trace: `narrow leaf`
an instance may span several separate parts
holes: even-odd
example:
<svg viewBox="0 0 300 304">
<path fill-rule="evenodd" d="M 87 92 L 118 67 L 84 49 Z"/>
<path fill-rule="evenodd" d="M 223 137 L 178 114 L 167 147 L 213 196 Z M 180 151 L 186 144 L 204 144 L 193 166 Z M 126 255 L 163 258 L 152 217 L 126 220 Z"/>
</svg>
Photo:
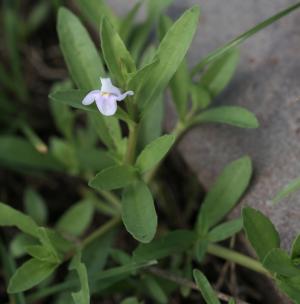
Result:
<svg viewBox="0 0 300 304">
<path fill-rule="evenodd" d="M 175 136 L 173 135 L 165 135 L 156 139 L 145 147 L 145 148 L 138 157 L 135 166 L 139 168 L 139 170 L 143 173 L 147 171 L 152 168 L 162 160 L 168 152 L 175 140 Z"/>
<path fill-rule="evenodd" d="M 32 189 L 28 188 L 25 193 L 25 196 L 24 201 L 26 213 L 32 217 L 39 225 L 46 224 L 47 222 L 48 212 L 46 204 L 43 198 L 37 192 Z"/>
<path fill-rule="evenodd" d="M 28 216 L 7 205 L 3 203 L 0 203 L 0 226 L 14 226 L 21 230 L 21 231 L 34 237 L 38 237 L 39 235 L 38 230 L 39 228 L 37 224 Z"/>
<path fill-rule="evenodd" d="M 90 294 L 88 280 L 88 276 L 86 268 L 84 264 L 80 261 L 81 259 L 81 254 L 77 254 L 73 259 L 71 263 L 70 269 L 74 269 L 77 273 L 79 278 L 81 288 L 78 292 L 74 292 L 72 293 L 72 297 L 74 301 L 75 304 L 86 304 L 90 303 Z"/>
<path fill-rule="evenodd" d="M 228 84 L 232 78 L 236 69 L 239 59 L 239 53 L 238 49 L 234 48 L 225 53 L 210 65 L 201 78 L 200 84 L 207 88 L 213 98 L 220 94 L 223 90 Z"/>
<path fill-rule="evenodd" d="M 72 12 L 65 8 L 59 8 L 57 28 L 60 45 L 62 51 L 70 73 L 78 88 L 90 90 L 95 89 L 99 87 L 99 77 L 104 75 L 104 71 L 100 56 L 86 29 L 84 27 L 78 18 Z"/>
<path fill-rule="evenodd" d="M 94 208 L 92 203 L 88 200 L 84 200 L 74 205 L 63 214 L 56 224 L 56 228 L 62 232 L 75 236 L 79 236 L 84 233 L 84 232 L 89 226 L 92 220 L 94 212 Z"/>
<path fill-rule="evenodd" d="M 295 192 L 300 190 L 300 178 L 298 178 L 292 181 L 276 194 L 276 195 L 273 199 L 273 201 L 275 204 L 279 202 L 290 195 L 291 194 Z"/>
<path fill-rule="evenodd" d="M 141 109 L 144 108 L 150 100 L 161 93 L 167 85 L 175 73 L 182 62 L 193 39 L 198 24 L 199 12 L 199 7 L 194 6 L 183 14 L 174 24 L 166 34 L 159 47 L 154 60 L 159 60 L 158 65 L 153 67 L 149 79 L 148 83 L 143 83 L 143 87 L 140 89 L 140 93 L 136 97 Z"/>
<path fill-rule="evenodd" d="M 122 188 L 131 184 L 137 178 L 137 174 L 136 169 L 130 166 L 126 165 L 124 165 L 118 166 L 120 165 L 116 166 L 105 169 L 99 173 L 89 182 L 89 186 L 96 189 L 101 190 L 113 190 L 115 189 Z"/>
<path fill-rule="evenodd" d="M 292 246 L 291 255 L 292 259 L 300 258 L 300 233 L 295 239 L 293 242 Z"/>
<path fill-rule="evenodd" d="M 237 218 L 239 219 L 232 220 L 221 224 L 212 229 L 208 234 L 208 237 L 209 241 L 214 242 L 219 242 L 227 239 L 231 237 L 240 231 L 243 227 L 243 222 L 242 218 Z"/>
<path fill-rule="evenodd" d="M 221 304 L 215 292 L 211 286 L 209 282 L 202 272 L 196 269 L 193 271 L 193 275 L 198 288 L 201 292 L 201 293 L 207 304 Z"/>
<path fill-rule="evenodd" d="M 247 237 L 262 262 L 266 256 L 272 249 L 280 247 L 280 239 L 279 235 L 271 221 L 263 214 L 259 211 L 249 207 L 245 207 L 242 212 L 244 227 Z"/>
<path fill-rule="evenodd" d="M 24 291 L 29 289 L 35 286 L 44 280 L 52 274 L 58 265 L 41 261 L 36 259 L 31 259 L 26 262 L 20 267 L 17 270 L 10 280 L 8 288 L 8 293 L 15 293 Z"/>
<path fill-rule="evenodd" d="M 191 125 L 202 123 L 223 123 L 242 128 L 247 128 L 251 129 L 260 127 L 258 121 L 254 114 L 244 108 L 235 106 L 221 106 L 212 108 L 202 112 L 199 114 L 191 121 Z"/>
<path fill-rule="evenodd" d="M 156 232 L 157 226 L 157 217 L 153 200 L 152 195 L 149 189 L 145 183 L 141 181 L 137 181 L 139 182 L 135 182 L 124 190 L 122 200 L 122 218 L 125 226 L 127 230 L 134 238 L 143 243 L 149 243 L 154 237 Z"/>
<path fill-rule="evenodd" d="M 129 73 L 133 73 L 136 69 L 135 64 L 131 56 L 122 40 L 117 32 L 110 23 L 107 18 L 103 18 L 101 29 L 101 44 L 105 60 L 106 63 L 113 78 L 122 86 L 125 84 Z"/>
<path fill-rule="evenodd" d="M 231 49 L 236 47 L 255 34 L 273 23 L 283 17 L 289 14 L 300 7 L 300 3 L 295 3 L 297 4 L 292 5 L 286 9 L 281 11 L 275 15 L 258 24 L 249 30 L 240 35 L 234 39 L 230 41 L 223 46 L 217 49 L 212 52 L 198 63 L 193 69 L 192 71 L 192 75 L 194 75 L 199 71 L 206 65 L 211 62 L 212 62 L 218 58 Z"/>
<path fill-rule="evenodd" d="M 252 174 L 252 165 L 249 157 L 243 157 L 226 166 L 211 189 L 207 194 L 199 212 L 198 216 L 196 228 L 199 234 L 205 235 L 209 229 L 219 222 L 237 203 L 247 188 Z"/>
</svg>

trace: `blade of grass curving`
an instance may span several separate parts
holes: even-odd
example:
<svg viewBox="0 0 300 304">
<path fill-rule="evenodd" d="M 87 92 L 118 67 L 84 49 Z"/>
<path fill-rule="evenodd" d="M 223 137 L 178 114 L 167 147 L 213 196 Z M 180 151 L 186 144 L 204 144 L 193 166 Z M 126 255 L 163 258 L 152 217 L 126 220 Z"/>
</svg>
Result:
<svg viewBox="0 0 300 304">
<path fill-rule="evenodd" d="M 212 62 L 218 58 L 223 54 L 229 50 L 239 45 L 252 36 L 261 30 L 267 27 L 273 23 L 297 9 L 300 8 L 300 2 L 299 2 L 283 10 L 269 18 L 258 24 L 249 30 L 240 35 L 227 43 L 221 47 L 213 51 L 209 54 L 203 59 L 193 68 L 191 72 L 193 76 L 203 69 L 206 65 Z"/>
</svg>

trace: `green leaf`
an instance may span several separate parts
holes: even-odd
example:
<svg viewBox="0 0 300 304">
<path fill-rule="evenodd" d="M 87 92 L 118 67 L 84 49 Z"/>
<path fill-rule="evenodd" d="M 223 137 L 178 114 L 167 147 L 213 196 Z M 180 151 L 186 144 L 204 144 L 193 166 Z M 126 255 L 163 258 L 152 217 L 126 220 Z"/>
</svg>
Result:
<svg viewBox="0 0 300 304">
<path fill-rule="evenodd" d="M 194 111 L 206 109 L 210 104 L 211 102 L 211 97 L 207 89 L 200 85 L 196 85 L 192 84 L 190 88 L 193 107 L 196 110 Z"/>
<path fill-rule="evenodd" d="M 96 171 L 96 172 L 112 166 L 114 165 L 114 162 L 111 157 L 110 153 L 101 149 L 102 148 L 90 148 L 81 146 L 77 146 L 76 149 L 77 158 L 79 163 L 80 169 L 87 171 L 85 170 L 92 172 Z"/>
<path fill-rule="evenodd" d="M 80 8 L 80 9 L 84 14 L 89 22 L 93 21 L 97 27 L 100 25 L 102 18 L 106 16 L 115 27 L 117 28 L 119 27 L 119 23 L 118 19 L 111 9 L 106 3 L 108 1 L 102 0 L 76 0 Z"/>
<path fill-rule="evenodd" d="M 26 213 L 40 225 L 46 224 L 47 223 L 48 213 L 47 206 L 43 198 L 37 192 L 30 188 L 28 188 L 25 193 L 24 199 L 25 209 Z"/>
<path fill-rule="evenodd" d="M 236 304 L 236 300 L 235 302 L 234 298 L 231 298 L 228 303 L 229 304 Z"/>
<path fill-rule="evenodd" d="M 237 66 L 239 59 L 239 49 L 233 48 L 228 51 L 221 56 L 210 65 L 201 78 L 200 84 L 207 88 L 213 98 L 220 94 L 223 90 L 229 83 L 233 76 Z"/>
<path fill-rule="evenodd" d="M 59 39 L 61 49 L 69 71 L 78 88 L 90 90 L 95 89 L 99 86 L 99 77 L 104 75 L 104 68 L 97 50 L 88 33 L 78 18 L 72 12 L 65 8 L 60 8 L 58 14 L 58 19 L 57 28 Z"/>
<path fill-rule="evenodd" d="M 101 190 L 112 190 L 120 188 L 122 188 L 129 185 L 136 180 L 137 176 L 137 172 L 136 169 L 130 166 L 126 165 L 119 165 L 105 169 L 99 173 L 89 182 L 89 186 L 96 189 Z"/>
<path fill-rule="evenodd" d="M 231 237 L 240 231 L 243 227 L 243 222 L 242 218 L 237 218 L 239 219 L 232 220 L 221 224 L 212 229 L 208 234 L 208 237 L 209 241 L 214 242 L 219 242 L 227 239 Z"/>
<path fill-rule="evenodd" d="M 295 239 L 293 242 L 292 246 L 291 255 L 292 259 L 300 258 L 300 233 Z"/>
<path fill-rule="evenodd" d="M 0 226 L 14 226 L 16 227 L 23 232 L 37 238 L 39 237 L 38 226 L 34 221 L 33 219 L 26 215 L 7 205 L 3 203 L 0 203 Z"/>
<path fill-rule="evenodd" d="M 220 221 L 237 203 L 247 188 L 249 184 L 252 173 L 252 165 L 249 157 L 245 156 L 227 165 L 220 175 L 210 191 L 206 195 L 198 216 L 196 229 L 199 234 L 204 235 L 208 232 L 208 230 Z"/>
<path fill-rule="evenodd" d="M 221 123 L 230 125 L 242 128 L 246 128 L 250 129 L 259 127 L 259 123 L 257 119 L 253 113 L 244 108 L 235 106 L 221 106 L 212 108 L 202 112 L 193 119 L 190 124 L 193 125 L 201 123 Z"/>
<path fill-rule="evenodd" d="M 16 270 L 16 265 L 15 261 L 6 249 L 6 248 L 0 238 L 0 259 L 2 267 L 2 276 L 4 280 L 5 278 L 5 282 L 7 282 Z M 10 301 L 15 304 L 26 304 L 25 298 L 23 293 L 16 293 L 16 294 L 9 296 Z"/>
<path fill-rule="evenodd" d="M 73 134 L 73 130 L 75 117 L 74 112 L 72 112 L 69 106 L 60 102 L 50 102 L 50 108 L 56 127 L 66 138 L 71 139 Z M 72 84 L 70 80 L 67 80 L 67 81 L 60 83 L 57 84 L 52 87 L 50 94 L 54 94 L 53 93 L 58 91 L 72 89 Z"/>
<path fill-rule="evenodd" d="M 164 290 L 161 285 L 157 280 L 155 277 L 146 274 L 143 278 L 143 282 L 145 285 L 146 289 L 150 296 L 155 302 L 156 303 L 164 304 L 168 303 L 168 298 L 165 291 Z"/>
<path fill-rule="evenodd" d="M 87 271 L 85 265 L 80 261 L 81 259 L 81 254 L 77 253 L 71 262 L 70 269 L 76 270 L 77 273 L 79 278 L 81 288 L 78 292 L 74 292 L 72 293 L 72 297 L 74 301 L 75 304 L 86 304 L 90 303 L 90 295 Z"/>
<path fill-rule="evenodd" d="M 281 18 L 287 15 L 300 7 L 300 3 L 295 3 L 297 4 L 292 5 L 286 9 L 281 11 L 275 15 L 258 24 L 249 30 L 240 35 L 219 48 L 218 48 L 209 54 L 203 59 L 194 67 L 192 71 L 192 75 L 195 75 L 199 71 L 206 65 L 214 61 L 225 53 L 232 49 L 236 47 L 255 34 L 261 30 L 265 28 Z"/>
<path fill-rule="evenodd" d="M 198 7 L 194 6 L 183 14 L 174 24 L 167 33 L 161 43 L 158 49 L 154 60 L 159 60 L 157 65 L 154 65 L 152 71 L 150 71 L 148 82 L 143 83 L 141 89 L 136 94 L 136 99 L 140 107 L 143 108 L 156 96 L 160 94 L 165 88 L 175 73 L 182 62 L 192 41 L 197 28 L 199 15 L 200 12 Z"/>
<path fill-rule="evenodd" d="M 61 170 L 61 165 L 55 159 L 52 155 L 48 154 L 42 154 L 37 151 L 29 142 L 22 138 L 17 136 L 0 136 L 0 164 L 3 166 L 15 169 L 40 170 L 44 170 L 57 171 Z"/>
<path fill-rule="evenodd" d="M 162 135 L 162 129 L 164 114 L 164 104 L 162 100 L 163 96 L 161 94 L 153 104 L 143 116 L 141 120 L 138 135 L 139 136 L 138 141 L 138 151 L 141 151 L 144 147 L 157 138 Z"/>
<path fill-rule="evenodd" d="M 137 298 L 133 297 L 130 297 L 125 299 L 120 303 L 123 304 L 140 304 L 140 303 Z"/>
<path fill-rule="evenodd" d="M 22 257 L 22 256 L 26 254 L 26 247 L 30 245 L 36 244 L 38 242 L 34 238 L 28 235 L 23 233 L 19 233 L 14 237 L 10 243 L 9 247 L 11 255 L 16 258 Z"/>
<path fill-rule="evenodd" d="M 279 202 L 290 195 L 291 194 L 295 192 L 300 190 L 300 178 L 298 178 L 292 181 L 276 194 L 276 195 L 273 199 L 273 201 L 275 204 Z"/>
<path fill-rule="evenodd" d="M 117 118 L 112 116 L 108 117 L 101 115 L 100 115 L 98 111 L 97 113 L 91 113 L 90 116 L 92 120 L 92 122 L 97 133 L 102 142 L 111 150 L 116 151 L 121 155 L 122 155 L 124 142 L 122 138 L 122 134 L 120 126 L 118 119 Z"/>
<path fill-rule="evenodd" d="M 300 302 L 300 297 L 299 280 L 295 283 L 290 281 L 295 278 L 291 277 L 293 278 L 287 278 L 281 277 L 281 278 L 276 280 L 276 282 L 279 288 L 285 293 L 289 296 L 289 298 L 293 300 L 295 304 L 299 304 Z"/>
<path fill-rule="evenodd" d="M 194 232 L 186 230 L 179 230 L 170 232 L 166 235 L 158 239 L 154 240 L 148 244 L 141 244 L 134 250 L 133 255 L 134 260 L 139 262 L 143 261 L 158 260 L 172 255 L 172 254 L 184 252 L 185 251 L 192 246 L 193 242 L 196 240 L 196 236 Z"/>
<path fill-rule="evenodd" d="M 134 20 L 141 7 L 142 3 L 142 1 L 138 1 L 133 7 L 127 14 L 121 22 L 120 25 L 120 30 L 119 28 L 120 37 L 124 40 L 122 41 L 127 41 L 134 27 Z"/>
<path fill-rule="evenodd" d="M 87 90 L 63 89 L 65 90 L 60 90 L 53 92 L 49 95 L 49 98 L 54 102 L 58 102 L 75 108 L 78 109 L 91 112 L 98 112 L 96 105 L 84 106 L 82 103 L 82 101 L 89 91 Z"/>
<path fill-rule="evenodd" d="M 91 223 L 94 212 L 94 208 L 92 203 L 88 200 L 84 200 L 74 205 L 66 211 L 58 221 L 55 227 L 62 232 L 75 236 L 79 236 L 82 235 Z"/>
<path fill-rule="evenodd" d="M 215 292 L 211 286 L 209 282 L 202 272 L 196 269 L 194 269 L 193 274 L 197 286 L 201 292 L 201 293 L 207 304 L 221 304 Z"/>
<path fill-rule="evenodd" d="M 50 141 L 50 150 L 51 152 L 60 163 L 67 169 L 70 174 L 77 174 L 79 170 L 79 165 L 75 149 L 73 145 L 69 142 L 56 137 L 52 137 Z"/>
<path fill-rule="evenodd" d="M 244 227 L 247 237 L 262 262 L 266 256 L 272 249 L 280 247 L 280 239 L 279 235 L 271 221 L 263 214 L 259 211 L 249 207 L 245 207 L 242 212 Z"/>
<path fill-rule="evenodd" d="M 189 75 L 188 67 L 186 59 L 183 60 L 170 82 L 170 87 L 172 95 L 172 99 L 176 107 L 177 112 L 180 118 L 183 119 L 186 113 L 188 104 L 187 105 L 190 83 L 191 83 Z M 173 24 L 171 19 L 167 16 L 163 15 L 160 20 L 160 35 L 162 39 Z"/>
<path fill-rule="evenodd" d="M 30 259 L 17 269 L 15 273 L 10 280 L 8 288 L 8 293 L 15 293 L 24 291 L 29 289 L 35 286 L 44 280 L 48 277 L 54 272 L 58 265 L 41 261 L 36 259 Z"/>
<path fill-rule="evenodd" d="M 283 250 L 279 248 L 275 248 L 273 249 L 267 253 L 263 261 L 263 266 L 271 272 L 276 273 L 280 275 L 287 276 L 287 277 L 300 276 L 300 269 L 295 266 L 294 265 L 291 259 L 287 253 Z"/>
<path fill-rule="evenodd" d="M 135 64 L 131 56 L 122 40 L 117 32 L 110 23 L 107 18 L 103 18 L 101 29 L 101 44 L 105 61 L 112 76 L 116 80 L 118 84 L 122 86 L 126 83 L 129 73 L 132 73 L 136 71 Z"/>
<path fill-rule="evenodd" d="M 122 198 L 122 218 L 125 226 L 128 232 L 137 240 L 143 243 L 149 243 L 154 237 L 156 232 L 157 226 L 157 217 L 153 200 L 152 195 L 149 189 L 145 183 L 141 181 L 138 181 L 133 183 L 128 187 L 124 190 Z"/>
<path fill-rule="evenodd" d="M 27 253 L 34 258 L 40 261 L 45 262 L 51 263 L 55 264 L 60 262 L 60 261 L 53 253 L 48 247 L 39 245 L 30 245 L 32 246 L 27 246 L 26 249 Z"/>
<path fill-rule="evenodd" d="M 162 160 L 166 155 L 173 144 L 175 140 L 175 136 L 173 135 L 165 135 L 156 139 L 146 146 L 144 150 L 141 152 L 136 161 L 135 167 L 136 166 L 143 173 L 144 173 L 152 168 Z"/>
</svg>

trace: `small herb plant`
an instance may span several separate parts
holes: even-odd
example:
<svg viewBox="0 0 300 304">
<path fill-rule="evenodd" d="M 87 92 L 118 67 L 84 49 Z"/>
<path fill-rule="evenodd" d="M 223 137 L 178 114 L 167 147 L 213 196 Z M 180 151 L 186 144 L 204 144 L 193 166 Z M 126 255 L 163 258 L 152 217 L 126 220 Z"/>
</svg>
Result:
<svg viewBox="0 0 300 304">
<path fill-rule="evenodd" d="M 117 17 L 103 1 L 76 0 L 84 16 L 96 28 L 100 28 L 101 53 L 78 17 L 65 7 L 58 8 L 57 29 L 60 47 L 70 75 L 70 80 L 55 85 L 50 94 L 50 109 L 60 136 L 51 137 L 47 153 L 39 148 L 39 138 L 30 130 L 26 133 L 30 141 L 13 135 L 1 136 L 0 160 L 7 167 L 27 172 L 31 170 L 42 172 L 49 171 L 62 172 L 81 180 L 80 189 L 73 189 L 81 195 L 80 201 L 74 204 L 52 224 L 48 225 L 49 212 L 46 201 L 35 189 L 28 188 L 24 195 L 24 214 L 4 203 L 0 203 L 0 226 L 15 226 L 21 231 L 10 242 L 9 250 L 1 243 L 0 250 L 5 273 L 9 282 L 7 288 L 11 303 L 41 303 L 42 299 L 50 299 L 51 303 L 90 303 L 91 297 L 102 298 L 111 294 L 119 294 L 118 303 L 138 303 L 150 297 L 155 303 L 168 303 L 172 293 L 179 288 L 182 298 L 188 298 L 192 290 L 199 290 L 207 304 L 246 302 L 213 289 L 201 269 L 207 254 L 212 255 L 250 269 L 269 278 L 296 303 L 300 303 L 300 237 L 296 238 L 289 253 L 280 248 L 280 238 L 272 222 L 259 211 L 248 207 L 244 208 L 241 217 L 229 220 L 225 218 L 238 203 L 249 185 L 253 173 L 250 157 L 244 156 L 227 165 L 206 194 L 202 202 L 192 201 L 199 209 L 193 222 L 190 216 L 184 227 L 176 229 L 163 225 L 157 191 L 160 166 L 169 152 L 193 125 L 208 123 L 221 123 L 248 129 L 255 129 L 260 125 L 254 114 L 244 108 L 235 106 L 214 106 L 213 101 L 230 82 L 239 60 L 238 45 L 257 32 L 298 8 L 300 4 L 292 6 L 258 25 L 210 54 L 190 70 L 187 63 L 186 55 L 198 27 L 200 10 L 197 5 L 184 12 L 175 22 L 162 13 L 172 1 L 147 0 L 148 14 L 144 23 L 137 24 L 133 21 L 141 5 L 141 1 L 123 18 Z M 168 134 L 163 134 L 162 126 L 164 91 L 169 88 L 178 118 L 175 128 Z M 218 244 L 233 237 L 243 229 L 258 258 L 252 258 Z M 137 247 L 131 252 L 113 244 L 121 230 L 127 230 L 124 238 Z M 300 186 L 297 179 L 276 196 L 274 202 L 278 201 Z M 94 217 L 99 213 L 108 220 L 104 223 L 95 222 Z M 14 259 L 26 257 L 17 269 Z M 156 39 L 148 39 L 155 25 Z M 173 208 L 174 202 L 169 200 L 166 208 Z"/>
</svg>

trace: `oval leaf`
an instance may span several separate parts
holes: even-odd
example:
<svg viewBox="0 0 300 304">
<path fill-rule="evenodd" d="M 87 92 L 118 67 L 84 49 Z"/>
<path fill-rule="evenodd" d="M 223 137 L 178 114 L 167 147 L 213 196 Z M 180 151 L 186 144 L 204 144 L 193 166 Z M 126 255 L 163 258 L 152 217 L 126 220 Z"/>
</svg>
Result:
<svg viewBox="0 0 300 304">
<path fill-rule="evenodd" d="M 280 247 L 280 239 L 279 235 L 271 221 L 263 214 L 259 211 L 249 207 L 247 207 L 242 210 L 244 228 L 248 239 L 255 250 L 257 254 L 262 262 L 266 256 L 272 249 Z"/>
<path fill-rule="evenodd" d="M 248 186 L 252 173 L 252 165 L 249 157 L 243 157 L 227 165 L 209 192 L 208 192 L 202 205 L 198 216 L 196 228 L 199 234 L 205 235 L 209 229 L 221 220 L 237 203 Z"/>
<path fill-rule="evenodd" d="M 267 254 L 263 262 L 263 266 L 270 271 L 274 273 L 288 277 L 300 276 L 300 269 L 295 266 L 294 265 L 291 259 L 287 253 L 283 250 L 279 248 L 274 248 Z"/>
<path fill-rule="evenodd" d="M 123 193 L 122 202 L 122 218 L 125 226 L 128 232 L 137 240 L 143 243 L 149 243 L 154 237 L 156 232 L 157 226 L 157 217 L 153 200 L 152 195 L 149 189 L 145 183 L 140 181 L 134 183 L 130 186 L 125 189 Z"/>
<path fill-rule="evenodd" d="M 121 165 L 123 166 L 116 166 L 105 169 L 99 173 L 89 182 L 89 186 L 96 189 L 101 190 L 112 190 L 125 187 L 126 186 L 130 184 L 137 178 L 137 174 L 136 169 L 130 166 L 126 165 Z"/>
<path fill-rule="evenodd" d="M 219 225 L 213 229 L 208 233 L 208 237 L 209 241 L 214 242 L 219 242 L 231 237 L 240 231 L 243 227 L 243 219 L 239 218 Z"/>
<path fill-rule="evenodd" d="M 175 136 L 173 135 L 165 135 L 156 139 L 145 147 L 145 148 L 138 157 L 135 165 L 139 168 L 139 170 L 143 173 L 147 171 L 152 168 L 162 160 L 168 152 L 175 140 Z"/>
<path fill-rule="evenodd" d="M 8 293 L 15 293 L 27 290 L 35 286 L 44 280 L 52 274 L 58 265 L 56 264 L 49 263 L 35 259 L 31 259 L 26 262 L 20 267 L 16 270 L 15 274 L 11 277 L 8 288 Z"/>
<path fill-rule="evenodd" d="M 87 229 L 91 222 L 94 211 L 93 204 L 89 201 L 83 201 L 74 205 L 64 213 L 57 223 L 56 228 L 64 233 L 68 233 L 75 236 L 79 236 Z"/>
<path fill-rule="evenodd" d="M 241 107 L 233 106 L 220 106 L 202 112 L 199 114 L 192 120 L 191 125 L 202 123 L 221 123 L 230 125 L 242 128 L 248 128 L 250 129 L 259 127 L 259 123 L 257 119 L 254 114 L 247 110 Z"/>
</svg>

